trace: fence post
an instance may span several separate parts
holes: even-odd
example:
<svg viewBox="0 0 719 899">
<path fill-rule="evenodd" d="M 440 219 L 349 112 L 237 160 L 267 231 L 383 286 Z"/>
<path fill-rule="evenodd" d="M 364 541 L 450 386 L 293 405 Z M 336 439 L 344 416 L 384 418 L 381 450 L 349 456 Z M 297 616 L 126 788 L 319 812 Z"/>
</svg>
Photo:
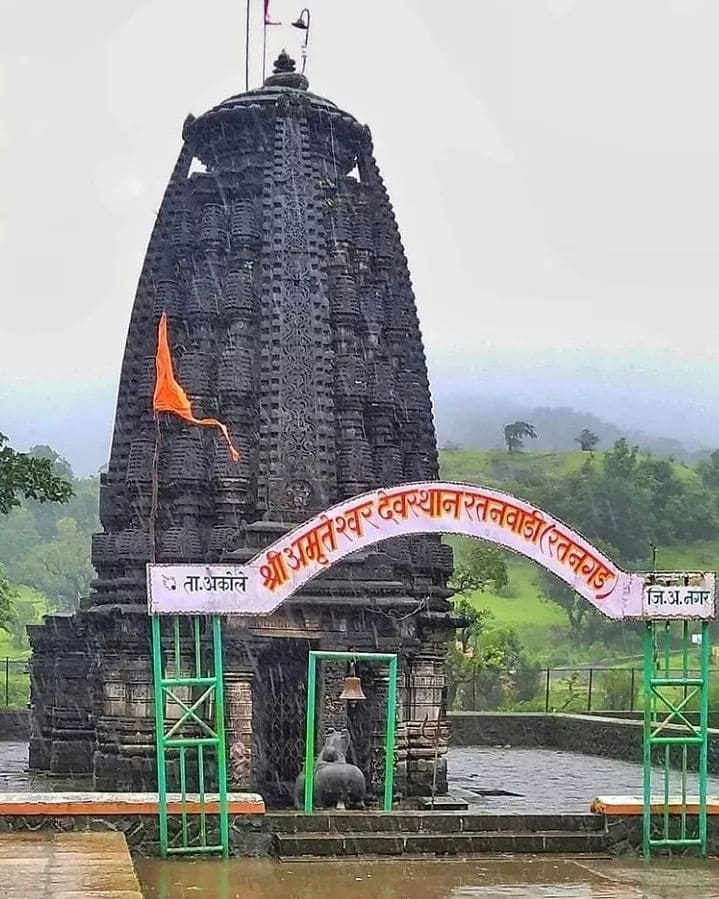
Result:
<svg viewBox="0 0 719 899">
<path fill-rule="evenodd" d="M 588 694 L 588 698 L 587 711 L 591 712 L 592 691 L 593 679 L 593 669 L 591 666 L 589 669 Z"/>
<path fill-rule="evenodd" d="M 9 657 L 5 657 L 5 708 L 9 707 Z"/>
<path fill-rule="evenodd" d="M 548 667 L 546 670 L 545 702 L 545 713 L 549 711 L 550 682 L 550 670 Z"/>
<path fill-rule="evenodd" d="M 634 705 L 635 683 L 635 668 L 633 667 L 631 668 L 630 691 L 630 712 L 634 712 Z"/>
</svg>

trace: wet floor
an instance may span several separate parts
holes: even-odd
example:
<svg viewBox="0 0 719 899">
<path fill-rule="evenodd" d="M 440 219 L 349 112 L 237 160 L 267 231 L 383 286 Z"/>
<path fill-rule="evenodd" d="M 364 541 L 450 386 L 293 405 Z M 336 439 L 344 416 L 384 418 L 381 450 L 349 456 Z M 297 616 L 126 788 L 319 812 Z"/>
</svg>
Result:
<svg viewBox="0 0 719 899">
<path fill-rule="evenodd" d="M 448 774 L 451 791 L 466 800 L 474 810 L 495 813 L 587 813 L 593 797 L 600 795 L 628 795 L 641 796 L 643 769 L 640 763 L 550 749 L 536 749 L 467 746 L 450 748 L 448 755 Z M 680 773 L 673 770 L 670 777 L 670 793 L 680 794 Z M 697 774 L 688 774 L 687 787 L 690 794 L 698 792 Z M 710 795 L 719 797 L 719 779 L 710 776 L 708 784 Z M 655 769 L 654 791 L 660 793 L 660 769 Z M 503 791 L 509 795 L 486 795 L 493 791 Z"/>
<path fill-rule="evenodd" d="M 478 859 L 472 861 L 320 862 L 280 863 L 269 860 L 191 861 L 137 860 L 137 870 L 146 899 L 719 899 L 719 860 L 664 860 L 648 865 L 640 860 L 576 859 L 523 857 Z"/>
<path fill-rule="evenodd" d="M 466 800 L 476 810 L 492 813 L 583 813 L 588 811 L 592 797 L 599 795 L 642 795 L 642 766 L 638 763 L 556 750 L 469 746 L 450 748 L 448 755 L 448 775 L 452 792 Z M 27 743 L 0 742 L 0 792 L 42 792 L 92 789 L 88 778 L 63 778 L 27 772 Z M 710 795 L 719 797 L 719 778 L 709 778 Z M 672 792 L 679 792 L 678 774 L 674 771 Z M 691 775 L 688 786 L 689 794 L 698 790 Z"/>
<path fill-rule="evenodd" d="M 36 896 L 47 899 L 142 899 L 135 871 L 123 835 L 118 833 L 15 833 L 0 835 L 0 899 L 31 899 Z"/>
</svg>

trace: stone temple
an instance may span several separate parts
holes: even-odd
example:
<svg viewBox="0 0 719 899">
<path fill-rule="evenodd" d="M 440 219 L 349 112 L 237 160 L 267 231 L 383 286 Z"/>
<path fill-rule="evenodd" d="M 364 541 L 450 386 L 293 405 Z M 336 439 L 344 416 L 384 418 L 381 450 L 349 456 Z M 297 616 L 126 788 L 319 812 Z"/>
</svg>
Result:
<svg viewBox="0 0 719 899">
<path fill-rule="evenodd" d="M 438 478 L 438 459 L 425 357 L 408 268 L 389 197 L 373 154 L 371 133 L 355 118 L 308 90 L 308 82 L 283 52 L 262 88 L 229 98 L 198 118 L 187 116 L 181 149 L 153 229 L 134 302 L 121 374 L 109 468 L 102 478 L 100 500 L 102 531 L 93 539 L 92 558 L 97 575 L 90 595 L 74 616 L 53 616 L 32 629 L 32 769 L 92 774 L 96 789 L 147 790 L 155 784 L 151 656 L 145 573 L 154 542 L 157 562 L 246 561 L 291 527 L 340 500 L 377 487 Z M 438 741 L 427 732 L 445 717 L 444 659 L 453 628 L 447 579 L 452 569 L 451 550 L 430 536 L 389 539 L 331 568 L 267 619 L 226 619 L 224 626 L 227 720 L 234 787 L 253 787 L 271 804 L 286 804 L 303 760 L 307 650 L 379 651 L 400 653 L 396 771 L 397 791 L 406 796 L 446 791 L 446 730 Z M 368 701 L 351 705 L 338 699 L 346 669 L 328 664 L 319 668 L 319 728 L 349 727 L 356 761 L 366 774 L 370 793 L 382 788 L 386 669 L 367 666 L 359 670 Z M 179 381 L 190 396 L 196 416 L 215 416 L 227 424 L 242 458 L 232 463 L 220 433 L 162 414 L 158 459 L 151 403 L 158 319 L 168 313 L 171 349 Z M 151 528 L 153 465 L 158 464 L 157 517 Z"/>
</svg>

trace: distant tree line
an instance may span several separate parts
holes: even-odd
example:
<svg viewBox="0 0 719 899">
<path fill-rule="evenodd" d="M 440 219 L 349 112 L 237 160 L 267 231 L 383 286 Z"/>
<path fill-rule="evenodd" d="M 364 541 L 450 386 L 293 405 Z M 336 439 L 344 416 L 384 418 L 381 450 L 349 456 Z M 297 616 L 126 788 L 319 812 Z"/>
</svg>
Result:
<svg viewBox="0 0 719 899">
<path fill-rule="evenodd" d="M 69 611 L 78 607 L 80 598 L 86 596 L 93 574 L 90 558 L 91 534 L 98 530 L 98 480 L 93 478 L 76 479 L 68 462 L 48 446 L 36 446 L 26 453 L 20 453 L 8 446 L 6 437 L 0 434 L 0 627 L 11 633 L 16 643 L 23 644 L 25 640 L 24 627 L 37 619 L 43 610 Z M 38 602 L 26 597 L 22 587 L 31 588 Z"/>
</svg>

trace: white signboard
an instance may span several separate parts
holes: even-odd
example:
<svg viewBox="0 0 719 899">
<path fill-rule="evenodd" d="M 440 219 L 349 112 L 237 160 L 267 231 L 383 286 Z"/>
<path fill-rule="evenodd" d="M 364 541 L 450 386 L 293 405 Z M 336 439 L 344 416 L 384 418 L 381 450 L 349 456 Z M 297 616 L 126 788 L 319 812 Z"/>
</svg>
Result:
<svg viewBox="0 0 719 899">
<path fill-rule="evenodd" d="M 713 618 L 715 614 L 715 576 L 711 573 L 699 573 L 683 578 L 694 582 L 689 585 L 678 583 L 647 583 L 644 589 L 642 610 L 644 618 L 670 618 L 685 619 L 696 618 L 700 619 Z"/>
<path fill-rule="evenodd" d="M 268 609 L 258 607 L 254 601 L 258 596 L 256 577 L 258 572 L 242 566 L 222 565 L 195 565 L 149 564 L 147 573 L 148 581 L 149 613 L 154 614 L 264 614 Z"/>
<path fill-rule="evenodd" d="M 410 534 L 462 534 L 486 540 L 526 556 L 556 575 L 607 617 L 615 619 L 653 617 L 703 618 L 714 615 L 714 577 L 701 574 L 675 582 L 692 585 L 678 600 L 671 592 L 650 592 L 644 587 L 658 578 L 623 571 L 588 541 L 558 520 L 518 498 L 482 487 L 446 482 L 425 482 L 377 490 L 348 499 L 312 518 L 275 542 L 244 565 L 148 565 L 148 593 L 150 614 L 214 614 L 268 615 L 315 577 L 350 554 L 387 539 Z"/>
</svg>

